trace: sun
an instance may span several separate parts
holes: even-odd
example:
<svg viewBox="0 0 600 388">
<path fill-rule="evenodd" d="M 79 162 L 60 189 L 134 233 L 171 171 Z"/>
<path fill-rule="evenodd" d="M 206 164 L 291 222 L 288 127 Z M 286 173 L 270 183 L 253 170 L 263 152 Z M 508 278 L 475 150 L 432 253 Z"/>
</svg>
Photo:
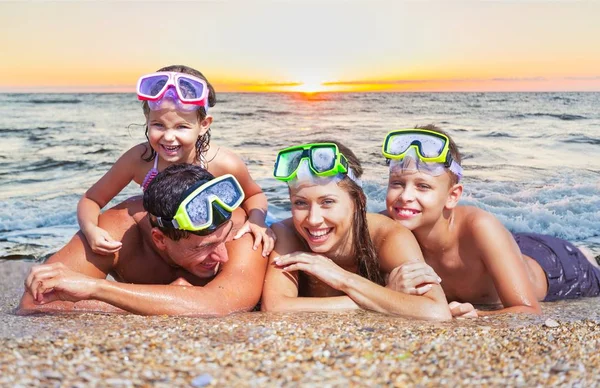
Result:
<svg viewBox="0 0 600 388">
<path fill-rule="evenodd" d="M 326 90 L 325 86 L 322 83 L 318 82 L 304 82 L 300 85 L 299 85 L 297 90 L 304 93 L 313 93 L 322 92 Z"/>
<path fill-rule="evenodd" d="M 293 91 L 305 93 L 309 94 L 323 92 L 328 91 L 327 85 L 324 85 L 325 81 L 317 77 L 308 76 L 306 77 L 302 77 L 297 86 L 291 88 Z"/>
</svg>

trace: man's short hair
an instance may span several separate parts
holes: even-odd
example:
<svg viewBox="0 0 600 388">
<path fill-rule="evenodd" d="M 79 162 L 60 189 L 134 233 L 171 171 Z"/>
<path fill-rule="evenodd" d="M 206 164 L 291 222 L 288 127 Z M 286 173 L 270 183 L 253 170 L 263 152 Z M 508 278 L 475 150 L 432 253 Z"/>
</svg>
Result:
<svg viewBox="0 0 600 388">
<path fill-rule="evenodd" d="M 153 216 L 169 219 L 174 217 L 184 194 L 189 188 L 198 183 L 202 184 L 214 179 L 213 175 L 205 169 L 199 166 L 190 164 L 175 164 L 170 166 L 158 174 L 152 181 L 144 192 L 143 201 L 144 209 L 148 212 L 151 225 L 158 228 L 168 237 L 175 241 L 191 236 L 189 231 L 160 227 Z"/>
</svg>

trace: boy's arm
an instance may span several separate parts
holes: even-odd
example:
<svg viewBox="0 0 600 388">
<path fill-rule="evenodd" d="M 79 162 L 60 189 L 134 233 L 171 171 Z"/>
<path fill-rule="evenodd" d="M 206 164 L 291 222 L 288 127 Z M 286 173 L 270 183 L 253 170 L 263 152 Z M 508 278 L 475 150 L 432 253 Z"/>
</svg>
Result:
<svg viewBox="0 0 600 388">
<path fill-rule="evenodd" d="M 541 308 L 535 294 L 534 288 L 521 253 L 513 237 L 499 221 L 490 213 L 478 212 L 469 223 L 470 232 L 473 237 L 475 246 L 481 256 L 483 262 L 493 280 L 496 289 L 504 308 L 499 310 L 487 311 L 479 311 L 479 315 L 486 315 L 511 312 L 541 314 Z"/>
<path fill-rule="evenodd" d="M 277 241 L 274 249 L 271 253 L 264 284 L 261 306 L 262 311 L 278 311 L 282 312 L 301 311 L 325 311 L 357 309 L 358 305 L 347 296 L 325 297 L 298 297 L 298 271 L 284 271 L 281 267 L 274 265 L 274 260 L 282 255 L 305 250 L 295 234 L 292 230 L 292 226 L 281 222 L 272 225 L 273 229 L 277 236 Z"/>
<path fill-rule="evenodd" d="M 98 227 L 98 218 L 100 214 L 100 210 L 134 179 L 134 166 L 138 164 L 141 156 L 145 149 L 145 145 L 141 144 L 132 148 L 120 157 L 104 176 L 103 176 L 89 189 L 84 194 L 80 200 L 77 207 L 77 216 L 79 225 L 81 230 L 95 252 L 107 254 L 116 252 L 122 246 L 118 241 L 111 239 L 115 237 Z"/>
</svg>

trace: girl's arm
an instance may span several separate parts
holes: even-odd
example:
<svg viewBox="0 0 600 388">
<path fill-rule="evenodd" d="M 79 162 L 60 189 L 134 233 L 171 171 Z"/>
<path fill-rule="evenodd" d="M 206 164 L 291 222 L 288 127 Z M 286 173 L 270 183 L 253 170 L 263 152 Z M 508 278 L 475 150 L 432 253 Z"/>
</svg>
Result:
<svg viewBox="0 0 600 388">
<path fill-rule="evenodd" d="M 274 233 L 267 227 L 265 222 L 268 206 L 267 198 L 258 184 L 251 177 L 245 164 L 239 156 L 229 150 L 220 147 L 218 155 L 218 171 L 213 175 L 218 175 L 231 174 L 235 176 L 244 191 L 245 197 L 242 207 L 246 212 L 248 216 L 248 220 L 240 229 L 234 238 L 238 238 L 247 233 L 252 233 L 254 236 L 254 244 L 253 249 L 257 249 L 261 242 L 263 243 L 263 250 L 262 254 L 266 257 L 273 249 L 276 237 Z"/>
<path fill-rule="evenodd" d="M 286 271 L 274 264 L 274 260 L 283 254 L 305 250 L 300 241 L 293 231 L 293 227 L 288 220 L 273 225 L 273 229 L 278 238 L 274 249 L 271 254 L 266 274 L 263 290 L 261 307 L 262 311 L 281 311 L 285 312 L 296 311 L 326 311 L 356 309 L 360 307 L 348 296 L 326 297 L 298 297 L 298 271 Z"/>
<path fill-rule="evenodd" d="M 98 227 L 98 218 L 100 214 L 100 210 L 134 179 L 134 174 L 136 170 L 136 166 L 142 161 L 141 156 L 146 149 L 146 144 L 141 144 L 132 148 L 122 155 L 104 176 L 99 180 L 83 195 L 78 204 L 77 211 L 78 222 L 82 232 L 85 236 L 94 252 L 104 254 L 109 254 L 118 251 L 121 247 L 121 243 L 113 239 L 108 232 Z"/>
</svg>

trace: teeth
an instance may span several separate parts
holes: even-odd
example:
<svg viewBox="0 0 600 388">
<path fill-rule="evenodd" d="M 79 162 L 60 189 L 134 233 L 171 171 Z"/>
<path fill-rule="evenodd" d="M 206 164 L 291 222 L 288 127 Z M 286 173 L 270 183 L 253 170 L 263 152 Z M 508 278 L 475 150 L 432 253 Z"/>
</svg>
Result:
<svg viewBox="0 0 600 388">
<path fill-rule="evenodd" d="M 329 233 L 330 229 L 329 228 L 327 229 L 323 229 L 315 231 L 310 231 L 309 229 L 309 234 L 314 237 L 321 237 Z"/>
<path fill-rule="evenodd" d="M 163 146 L 166 150 L 173 151 L 179 148 L 179 146 L 169 146 L 163 145 Z"/>
<path fill-rule="evenodd" d="M 409 216 L 413 215 L 417 213 L 417 211 L 410 209 L 399 209 L 398 212 L 399 215 L 405 216 Z"/>
</svg>

